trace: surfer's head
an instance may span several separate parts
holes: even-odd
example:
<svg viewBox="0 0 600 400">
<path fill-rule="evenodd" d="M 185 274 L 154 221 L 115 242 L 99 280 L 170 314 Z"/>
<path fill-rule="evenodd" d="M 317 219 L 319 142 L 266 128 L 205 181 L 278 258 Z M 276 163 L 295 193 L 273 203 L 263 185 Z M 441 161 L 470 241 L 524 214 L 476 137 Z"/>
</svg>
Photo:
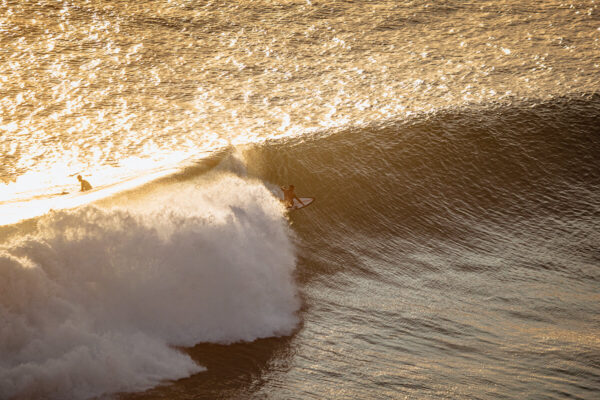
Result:
<svg viewBox="0 0 600 400">
<path fill-rule="evenodd" d="M 289 189 L 292 190 L 294 190 L 295 186 L 294 188 L 294 185 L 289 185 Z"/>
<path fill-rule="evenodd" d="M 82 176 L 80 175 L 77 176 L 78 181 L 81 181 L 82 180 Z"/>
</svg>

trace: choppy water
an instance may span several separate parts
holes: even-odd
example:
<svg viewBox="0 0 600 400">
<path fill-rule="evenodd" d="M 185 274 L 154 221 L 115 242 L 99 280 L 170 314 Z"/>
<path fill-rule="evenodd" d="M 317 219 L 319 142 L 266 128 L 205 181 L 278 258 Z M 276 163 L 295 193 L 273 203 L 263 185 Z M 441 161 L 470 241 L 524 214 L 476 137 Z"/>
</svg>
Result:
<svg viewBox="0 0 600 400">
<path fill-rule="evenodd" d="M 110 395 L 126 399 L 183 398 L 594 398 L 600 389 L 600 252 L 600 96 L 600 12 L 595 1 L 561 2 L 264 1 L 212 2 L 176 1 L 130 2 L 125 1 L 35 2 L 0 2 L 0 166 L 0 398 L 82 399 Z M 275 196 L 278 185 L 292 182 L 301 194 L 318 198 L 313 206 L 286 216 Z M 79 196 L 75 176 L 81 172 L 96 190 Z"/>
</svg>

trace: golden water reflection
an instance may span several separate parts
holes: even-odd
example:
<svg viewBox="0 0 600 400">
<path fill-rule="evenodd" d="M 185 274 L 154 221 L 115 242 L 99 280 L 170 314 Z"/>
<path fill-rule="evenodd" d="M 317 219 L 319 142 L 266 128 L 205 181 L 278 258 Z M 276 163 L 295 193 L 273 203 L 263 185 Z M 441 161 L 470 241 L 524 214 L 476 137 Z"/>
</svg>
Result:
<svg viewBox="0 0 600 400">
<path fill-rule="evenodd" d="M 231 3 L 175 1 L 119 2 L 104 0 L 70 3 L 41 0 L 34 2 L 1 2 L 0 7 L 0 151 L 3 156 L 0 172 L 0 201 L 15 200 L 24 193 L 49 194 L 68 186 L 73 176 L 82 173 L 103 186 L 159 168 L 169 168 L 176 159 L 184 160 L 211 149 L 301 135 L 397 121 L 414 114 L 475 103 L 505 102 L 532 97 L 543 99 L 568 93 L 596 91 L 600 67 L 600 33 L 596 21 L 598 6 L 593 0 L 566 5 L 557 0 L 527 4 L 510 0 L 449 5 L 390 1 L 371 2 L 241 1 Z"/>
</svg>

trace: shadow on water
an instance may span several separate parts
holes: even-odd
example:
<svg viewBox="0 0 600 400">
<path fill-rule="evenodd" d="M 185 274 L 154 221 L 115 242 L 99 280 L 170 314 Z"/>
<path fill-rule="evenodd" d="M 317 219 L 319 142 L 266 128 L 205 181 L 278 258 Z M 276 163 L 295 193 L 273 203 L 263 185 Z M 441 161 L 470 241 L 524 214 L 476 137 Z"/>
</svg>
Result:
<svg viewBox="0 0 600 400">
<path fill-rule="evenodd" d="M 237 399 L 250 397 L 265 384 L 272 373 L 287 370 L 294 351 L 291 345 L 294 335 L 284 337 L 260 339 L 250 343 L 237 343 L 226 345 L 222 344 L 204 343 L 183 350 L 199 364 L 204 366 L 206 370 L 192 376 L 173 382 L 168 382 L 163 385 L 141 393 L 121 394 L 118 400 L 183 399 Z"/>
</svg>

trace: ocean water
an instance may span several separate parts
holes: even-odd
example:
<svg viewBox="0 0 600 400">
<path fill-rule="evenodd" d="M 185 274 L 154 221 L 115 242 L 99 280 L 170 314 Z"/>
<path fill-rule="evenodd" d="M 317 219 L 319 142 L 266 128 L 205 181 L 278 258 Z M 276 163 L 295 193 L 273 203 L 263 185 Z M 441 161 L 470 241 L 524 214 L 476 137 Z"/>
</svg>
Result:
<svg viewBox="0 0 600 400">
<path fill-rule="evenodd" d="M 515 399 L 597 399 L 600 387 L 600 11 L 597 1 L 293 1 L 3 1 L 0 7 L 0 399 Z M 287 214 L 279 201 L 279 186 L 292 183 L 299 195 L 316 197 L 314 205 Z M 78 173 L 91 182 L 94 190 L 79 194 Z"/>
</svg>

